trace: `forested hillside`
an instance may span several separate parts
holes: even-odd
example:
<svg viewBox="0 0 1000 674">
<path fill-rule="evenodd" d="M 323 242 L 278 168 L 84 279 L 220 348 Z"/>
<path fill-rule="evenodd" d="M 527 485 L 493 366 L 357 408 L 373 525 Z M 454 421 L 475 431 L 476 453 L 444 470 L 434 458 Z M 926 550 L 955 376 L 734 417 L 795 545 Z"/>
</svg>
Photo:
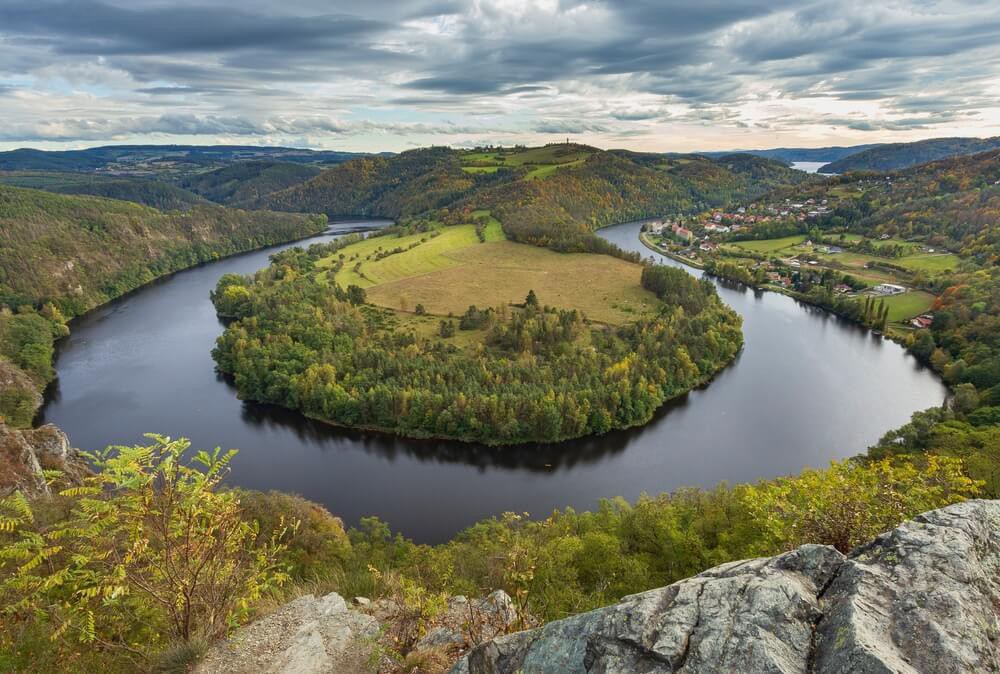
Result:
<svg viewBox="0 0 1000 674">
<path fill-rule="evenodd" d="M 908 143 L 896 143 L 881 145 L 843 158 L 825 165 L 818 170 L 822 173 L 845 173 L 853 171 L 889 171 L 905 168 L 948 157 L 972 155 L 1000 147 L 1000 137 L 984 138 L 940 138 Z"/>
<path fill-rule="evenodd" d="M 844 175 L 813 187 L 775 193 L 774 200 L 793 195 L 799 198 L 828 199 L 835 207 L 817 221 L 822 228 L 841 228 L 875 238 L 883 236 L 912 240 L 917 239 L 928 245 L 955 251 L 987 266 L 996 265 L 1000 245 L 1000 148 L 970 157 L 950 158 L 914 167 L 887 175 Z"/>
<path fill-rule="evenodd" d="M 618 151 L 602 151 L 586 146 L 572 144 L 470 152 L 439 148 L 415 150 L 389 158 L 379 157 L 356 160 L 326 171 L 304 184 L 266 196 L 257 202 L 258 207 L 304 212 L 322 212 L 328 215 L 375 215 L 396 218 L 421 216 L 448 222 L 466 221 L 472 212 L 489 209 L 511 239 L 569 250 L 605 251 L 606 246 L 590 233 L 599 226 L 667 213 L 689 212 L 759 195 L 776 186 L 809 181 L 807 174 L 787 168 L 779 162 L 746 155 L 730 155 L 715 162 L 699 155 L 668 159 L 660 155 Z"/>
<path fill-rule="evenodd" d="M 190 191 L 166 182 L 140 178 L 118 178 L 89 173 L 47 172 L 39 171 L 0 172 L 0 183 L 13 186 L 37 189 L 63 194 L 91 195 L 134 202 L 160 210 L 186 210 L 196 205 L 209 203 L 206 199 Z"/>
<path fill-rule="evenodd" d="M 208 172 L 190 176 L 179 181 L 180 186 L 209 200 L 220 204 L 235 205 L 251 203 L 273 192 L 288 188 L 303 182 L 319 174 L 322 169 L 313 165 L 273 161 L 252 161 L 238 163 Z"/>
<path fill-rule="evenodd" d="M 325 217 L 231 210 L 216 206 L 197 206 L 188 211 L 167 213 L 128 202 L 91 197 L 61 195 L 0 185 L 0 380 L 4 385 L 0 397 L 0 414 L 17 425 L 28 425 L 40 400 L 37 394 L 53 376 L 51 361 L 54 339 L 66 333 L 64 321 L 165 274 L 212 259 L 317 233 L 325 228 Z"/>
</svg>

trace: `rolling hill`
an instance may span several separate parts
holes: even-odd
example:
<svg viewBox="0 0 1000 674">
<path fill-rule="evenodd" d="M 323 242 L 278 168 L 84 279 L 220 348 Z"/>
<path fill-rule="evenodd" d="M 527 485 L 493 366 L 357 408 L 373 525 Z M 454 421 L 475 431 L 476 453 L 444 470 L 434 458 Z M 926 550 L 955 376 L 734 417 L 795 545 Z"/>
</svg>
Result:
<svg viewBox="0 0 1000 674">
<path fill-rule="evenodd" d="M 190 176 L 179 181 L 180 186 L 211 201 L 222 204 L 240 204 L 253 202 L 272 192 L 291 187 L 318 175 L 322 170 L 314 165 L 275 161 L 248 161 L 237 163 L 208 172 Z"/>
<path fill-rule="evenodd" d="M 463 151 L 440 147 L 415 150 L 391 157 L 366 157 L 326 170 L 305 183 L 260 198 L 253 206 L 277 210 L 324 213 L 329 216 L 364 215 L 397 218 L 424 218 L 457 225 L 475 211 L 490 211 L 501 223 L 509 239 L 567 250 L 606 252 L 592 230 L 605 225 L 672 212 L 690 212 L 736 199 L 752 198 L 776 186 L 794 184 L 810 180 L 805 174 L 787 168 L 779 162 L 746 155 L 732 155 L 716 161 L 697 155 L 670 158 L 657 154 L 599 150 L 585 145 L 560 144 L 541 147 Z"/>
<path fill-rule="evenodd" d="M 0 183 L 18 187 L 37 189 L 62 194 L 91 195 L 134 202 L 161 210 L 186 210 L 200 204 L 208 204 L 208 200 L 192 192 L 167 182 L 139 178 L 113 177 L 90 173 L 76 172 L 15 171 L 11 172 L 0 172 Z"/>
<path fill-rule="evenodd" d="M 949 157 L 972 155 L 1000 147 L 1000 137 L 984 138 L 940 138 L 908 143 L 896 143 L 877 146 L 832 162 L 820 168 L 819 173 L 845 173 L 853 171 L 888 171 L 901 169 Z"/>
</svg>

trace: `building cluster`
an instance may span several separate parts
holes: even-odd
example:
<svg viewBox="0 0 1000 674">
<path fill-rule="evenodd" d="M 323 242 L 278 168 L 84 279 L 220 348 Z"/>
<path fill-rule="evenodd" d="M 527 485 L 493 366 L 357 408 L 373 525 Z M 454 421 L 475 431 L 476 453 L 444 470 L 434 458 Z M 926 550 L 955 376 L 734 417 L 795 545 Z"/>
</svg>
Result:
<svg viewBox="0 0 1000 674">
<path fill-rule="evenodd" d="M 757 202 L 745 207 L 741 206 L 733 210 L 714 209 L 702 215 L 701 224 L 707 231 L 721 233 L 737 232 L 756 224 L 792 218 L 802 222 L 829 213 L 831 209 L 827 199 L 818 200 L 811 198 L 796 200 L 789 198 L 782 201 L 766 202 Z"/>
</svg>

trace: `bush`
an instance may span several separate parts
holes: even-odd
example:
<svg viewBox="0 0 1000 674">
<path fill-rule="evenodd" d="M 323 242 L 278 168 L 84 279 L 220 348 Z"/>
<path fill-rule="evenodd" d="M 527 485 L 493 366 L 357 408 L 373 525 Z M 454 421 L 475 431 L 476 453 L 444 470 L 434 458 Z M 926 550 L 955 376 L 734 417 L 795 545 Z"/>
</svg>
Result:
<svg viewBox="0 0 1000 674">
<path fill-rule="evenodd" d="M 279 562 L 286 549 L 280 540 L 289 528 L 283 521 L 265 541 L 257 524 L 242 518 L 238 493 L 219 489 L 234 452 L 200 452 L 187 459 L 188 441 L 149 436 L 154 441 L 150 446 L 114 447 L 88 456 L 98 471 L 81 485 L 62 491 L 69 513 L 48 526 L 35 517 L 35 509 L 19 491 L 0 502 L 0 590 L 9 614 L 50 625 L 56 648 L 68 647 L 68 641 L 94 643 L 143 655 L 138 643 L 154 650 L 163 640 L 185 642 L 217 636 L 246 619 L 261 596 L 289 579 L 284 565 Z"/>
</svg>

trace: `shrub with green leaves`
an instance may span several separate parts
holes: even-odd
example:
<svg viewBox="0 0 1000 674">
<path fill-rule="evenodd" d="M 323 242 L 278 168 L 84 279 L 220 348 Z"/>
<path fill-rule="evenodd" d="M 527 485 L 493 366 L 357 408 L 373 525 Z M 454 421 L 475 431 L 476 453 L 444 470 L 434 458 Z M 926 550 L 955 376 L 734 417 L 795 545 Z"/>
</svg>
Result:
<svg viewBox="0 0 1000 674">
<path fill-rule="evenodd" d="M 74 642 L 124 649 L 141 658 L 165 643 L 216 637 L 247 619 L 258 599 L 289 578 L 282 560 L 284 535 L 297 525 L 285 522 L 262 541 L 258 524 L 243 518 L 237 491 L 219 489 L 235 451 L 200 451 L 188 457 L 189 442 L 150 434 L 151 445 L 111 448 L 88 456 L 97 471 L 82 484 L 60 492 L 66 514 L 48 523 L 36 516 L 37 505 L 18 492 L 0 501 L 0 593 L 5 621 L 49 624 L 52 640 L 61 647 L 72 648 Z"/>
</svg>

